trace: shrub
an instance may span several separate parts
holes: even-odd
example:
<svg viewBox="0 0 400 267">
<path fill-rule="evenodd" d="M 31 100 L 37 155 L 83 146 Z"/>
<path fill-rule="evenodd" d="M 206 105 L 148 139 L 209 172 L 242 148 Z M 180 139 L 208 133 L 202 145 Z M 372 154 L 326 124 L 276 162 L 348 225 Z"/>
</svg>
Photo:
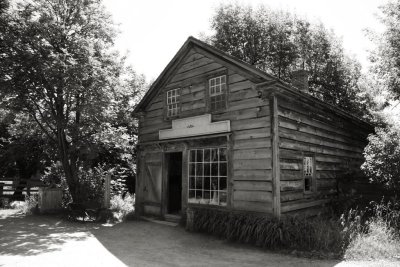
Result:
<svg viewBox="0 0 400 267">
<path fill-rule="evenodd" d="M 286 217 L 279 220 L 269 217 L 245 213 L 232 213 L 227 211 L 200 209 L 195 209 L 194 214 L 193 227 L 194 231 L 209 233 L 233 241 L 251 244 L 262 247 L 272 249 L 290 249 L 306 251 L 314 251 L 327 252 L 339 254 L 341 252 L 343 240 L 340 224 L 335 220 L 330 220 L 319 217 L 315 218 L 295 217 Z"/>
<path fill-rule="evenodd" d="M 122 195 L 115 195 L 111 198 L 110 202 L 111 206 L 110 209 L 111 209 L 113 213 L 115 218 L 119 221 L 121 221 L 127 218 L 127 216 L 128 216 L 134 212 L 135 199 L 134 195 L 132 195 L 128 193 L 123 197 Z"/>
<path fill-rule="evenodd" d="M 359 226 L 349 231 L 352 232 L 344 257 L 347 259 L 359 260 L 378 259 L 388 259 L 400 255 L 400 241 L 399 237 L 400 231 L 400 212 L 398 204 L 392 204 L 391 202 L 385 203 L 383 201 L 380 203 L 371 203 L 371 207 L 359 215 Z M 364 218 L 364 223 L 362 218 L 360 218 L 362 215 Z"/>
<path fill-rule="evenodd" d="M 365 161 L 361 168 L 370 179 L 371 181 L 382 184 L 395 192 L 400 192 L 400 168 L 399 164 L 400 160 L 400 132 L 393 127 L 389 126 L 385 129 L 381 128 L 376 130 L 376 134 L 373 134 L 368 137 L 369 143 L 364 150 Z"/>
<path fill-rule="evenodd" d="M 38 205 L 38 196 L 39 195 L 35 194 L 30 196 L 25 196 L 25 201 L 15 201 L 10 204 L 10 206 L 12 209 L 16 209 L 21 211 L 22 213 L 27 214 L 31 214 L 36 212 Z"/>
</svg>

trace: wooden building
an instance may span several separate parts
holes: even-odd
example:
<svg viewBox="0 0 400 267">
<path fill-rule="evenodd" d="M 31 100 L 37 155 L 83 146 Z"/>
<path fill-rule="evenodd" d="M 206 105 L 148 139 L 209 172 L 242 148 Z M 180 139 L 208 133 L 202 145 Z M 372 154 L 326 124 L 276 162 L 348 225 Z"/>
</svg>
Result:
<svg viewBox="0 0 400 267">
<path fill-rule="evenodd" d="M 277 217 L 283 215 L 323 207 L 331 198 L 337 196 L 339 181 L 360 177 L 360 165 L 363 159 L 362 154 L 367 135 L 373 130 L 370 125 L 342 110 L 307 94 L 307 77 L 303 70 L 293 74 L 292 86 L 190 36 L 146 94 L 134 111 L 139 121 L 138 177 L 136 187 L 136 210 L 142 214 L 150 214 L 166 218 L 184 215 L 187 209 L 193 206 L 266 213 Z"/>
</svg>

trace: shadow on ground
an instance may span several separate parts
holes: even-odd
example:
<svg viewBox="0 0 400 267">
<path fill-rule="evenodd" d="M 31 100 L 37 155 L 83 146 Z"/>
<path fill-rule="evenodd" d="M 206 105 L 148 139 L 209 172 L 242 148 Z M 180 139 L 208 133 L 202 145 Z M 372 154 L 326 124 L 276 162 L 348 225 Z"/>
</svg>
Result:
<svg viewBox="0 0 400 267">
<path fill-rule="evenodd" d="M 86 239 L 89 233 L 86 227 L 76 225 L 63 222 L 62 220 L 47 216 L 25 216 L 24 214 L 13 211 L 2 210 L 0 217 L 0 255 L 14 255 L 33 256 L 42 253 L 60 250 L 63 244 L 72 240 L 80 241 Z"/>
<path fill-rule="evenodd" d="M 118 224 L 109 229 L 104 228 L 100 228 L 92 232 L 105 248 L 125 264 L 129 266 L 330 266 L 335 266 L 339 261 L 324 261 L 300 258 L 270 252 L 250 246 L 238 244 L 229 243 L 207 235 L 187 232 L 181 227 L 175 227 L 138 220 Z"/>
<path fill-rule="evenodd" d="M 250 246 L 229 243 L 207 235 L 186 232 L 182 227 L 176 227 L 139 220 L 130 221 L 111 226 L 94 223 L 77 223 L 67 222 L 58 217 L 52 216 L 25 216 L 14 211 L 2 211 L 0 213 L 0 262 L 0 266 L 5 262 L 5 266 L 125 266 L 266 266 L 335 266 L 338 261 L 325 261 L 300 258 L 270 252 Z"/>
</svg>

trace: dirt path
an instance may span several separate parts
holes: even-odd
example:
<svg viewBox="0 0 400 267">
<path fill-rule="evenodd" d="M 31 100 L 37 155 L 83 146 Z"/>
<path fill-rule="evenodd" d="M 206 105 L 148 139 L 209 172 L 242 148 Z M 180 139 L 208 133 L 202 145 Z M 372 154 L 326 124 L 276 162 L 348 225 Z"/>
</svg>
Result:
<svg viewBox="0 0 400 267">
<path fill-rule="evenodd" d="M 259 249 L 241 245 L 233 245 L 206 235 L 188 233 L 184 229 L 145 221 L 132 221 L 111 226 L 96 224 L 69 223 L 51 216 L 24 216 L 13 211 L 0 210 L 0 267 L 17 266 L 113 266 L 230 266 L 346 266 L 348 264 L 332 261 L 322 261 L 298 258 L 280 254 L 270 253 Z"/>
</svg>

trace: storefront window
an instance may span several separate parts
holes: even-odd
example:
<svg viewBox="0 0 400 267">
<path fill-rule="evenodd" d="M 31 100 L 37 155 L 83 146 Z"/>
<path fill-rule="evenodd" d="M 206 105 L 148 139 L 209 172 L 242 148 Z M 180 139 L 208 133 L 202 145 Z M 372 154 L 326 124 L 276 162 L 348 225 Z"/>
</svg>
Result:
<svg viewBox="0 0 400 267">
<path fill-rule="evenodd" d="M 218 205 L 225 206 L 227 202 L 227 152 L 226 148 L 207 148 L 203 149 L 196 149 L 190 150 L 189 159 L 189 197 L 188 202 L 191 203 Z"/>
</svg>

